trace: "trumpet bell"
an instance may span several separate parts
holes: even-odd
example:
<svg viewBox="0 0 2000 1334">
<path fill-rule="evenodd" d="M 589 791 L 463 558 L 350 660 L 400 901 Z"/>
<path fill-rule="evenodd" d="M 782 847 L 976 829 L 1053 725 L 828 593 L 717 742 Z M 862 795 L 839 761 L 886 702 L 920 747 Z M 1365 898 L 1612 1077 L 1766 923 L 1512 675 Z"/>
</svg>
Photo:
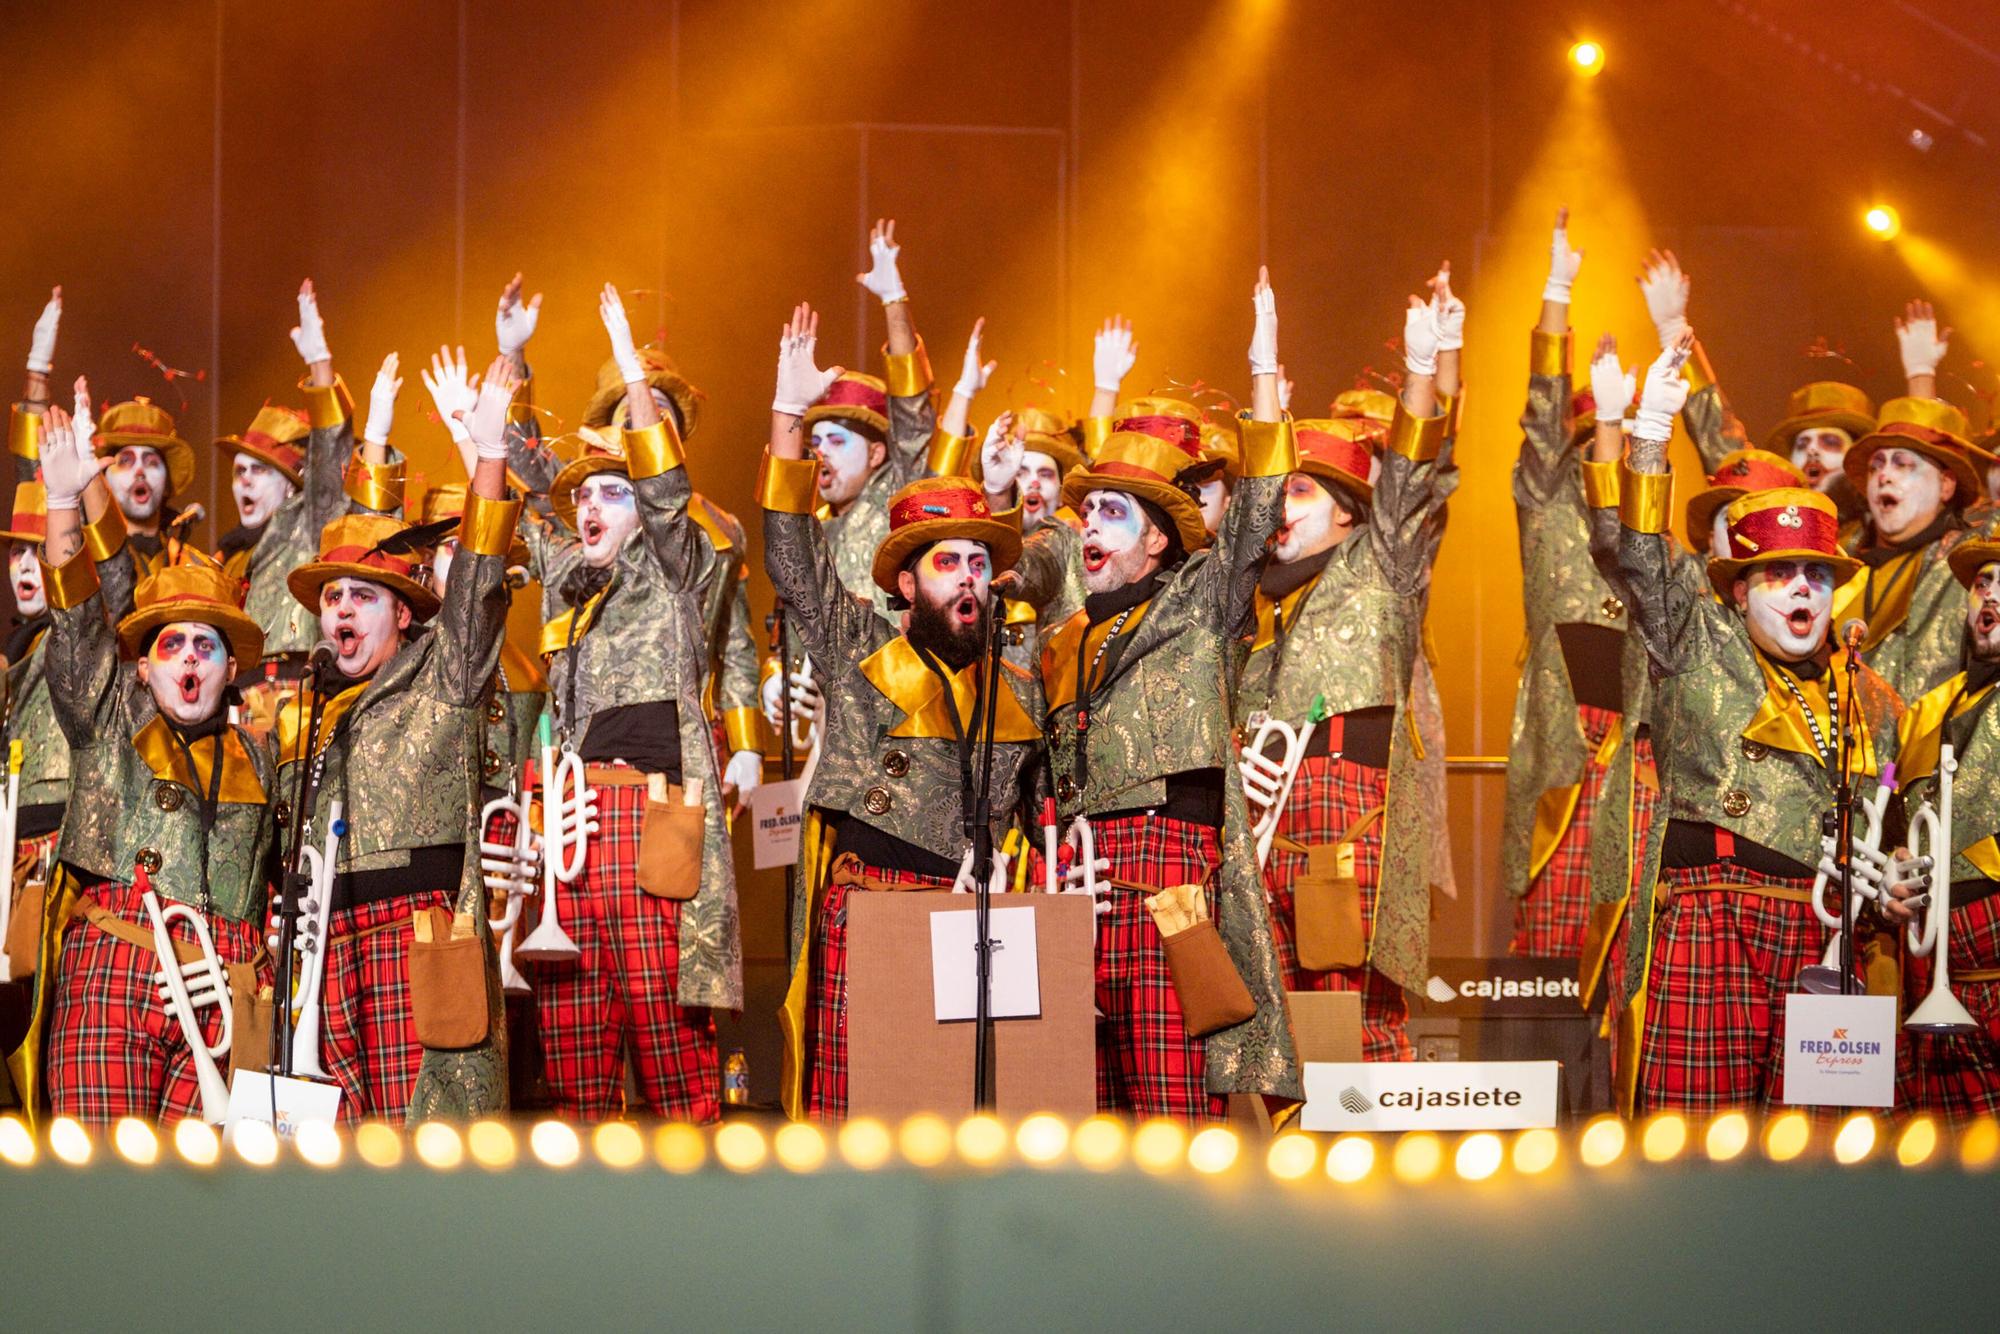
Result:
<svg viewBox="0 0 2000 1334">
<path fill-rule="evenodd" d="M 545 917 L 532 933 L 515 947 L 513 953 L 516 960 L 531 962 L 559 962 L 580 958 L 580 948 L 562 928 Z"/>
<path fill-rule="evenodd" d="M 1940 987 L 1934 989 L 1906 1020 L 1904 1027 L 1910 1031 L 1940 1036 L 1963 1034 L 1975 1031 L 1980 1027 L 1977 1021 L 1950 990 Z"/>
<path fill-rule="evenodd" d="M 1816 964 L 1803 967 L 1798 974 L 1798 985 L 1802 991 L 1817 995 L 1837 995 L 1842 993 L 1842 977 L 1839 967 Z"/>
</svg>

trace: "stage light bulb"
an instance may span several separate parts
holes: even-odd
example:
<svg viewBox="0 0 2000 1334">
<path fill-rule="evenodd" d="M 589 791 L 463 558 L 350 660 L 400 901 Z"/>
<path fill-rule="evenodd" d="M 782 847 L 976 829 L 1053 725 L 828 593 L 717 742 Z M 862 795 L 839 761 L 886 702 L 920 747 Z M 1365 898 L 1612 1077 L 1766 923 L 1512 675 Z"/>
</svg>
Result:
<svg viewBox="0 0 2000 1334">
<path fill-rule="evenodd" d="M 121 1157 L 135 1165 L 150 1166 L 157 1160 L 159 1149 L 157 1136 L 150 1125 L 136 1118 L 126 1117 L 119 1120 L 114 1127 L 113 1142 Z"/>
<path fill-rule="evenodd" d="M 872 1170 L 882 1167 L 888 1160 L 893 1149 L 893 1140 L 886 1126 L 880 1121 L 873 1118 L 860 1118 L 843 1123 L 837 1133 L 837 1144 L 842 1157 L 850 1167 L 860 1170 Z"/>
<path fill-rule="evenodd" d="M 354 1144 L 357 1155 L 370 1166 L 384 1169 L 396 1166 L 401 1161 L 403 1150 L 403 1139 L 395 1128 L 380 1122 L 369 1122 L 357 1127 L 354 1133 Z"/>
<path fill-rule="evenodd" d="M 88 1163 L 92 1155 L 92 1144 L 88 1133 L 78 1121 L 69 1117 L 58 1117 L 51 1124 L 48 1137 L 50 1151 L 61 1161 L 72 1166 L 80 1166 Z"/>
<path fill-rule="evenodd" d="M 780 1164 L 788 1170 L 797 1173 L 816 1171 L 825 1164 L 829 1154 L 828 1146 L 824 1134 L 818 1126 L 807 1122 L 791 1122 L 778 1129 L 773 1137 L 773 1151 Z"/>
<path fill-rule="evenodd" d="M 529 1136 L 531 1152 L 546 1166 L 559 1168 L 571 1166 L 577 1162 L 581 1152 L 581 1143 L 576 1131 L 565 1123 L 555 1120 L 545 1120 L 533 1126 Z"/>
<path fill-rule="evenodd" d="M 1485 1180 L 1493 1176 L 1501 1166 L 1504 1156 L 1504 1148 L 1499 1136 L 1491 1132 L 1478 1132 L 1468 1136 L 1460 1142 L 1455 1153 L 1454 1168 L 1459 1178 L 1469 1181 Z"/>
<path fill-rule="evenodd" d="M 1730 1161 L 1740 1155 L 1748 1145 L 1750 1138 L 1750 1122 L 1742 1112 L 1730 1111 L 1718 1116 L 1708 1127 L 1705 1138 L 1705 1150 L 1711 1161 L 1720 1162 Z"/>
<path fill-rule="evenodd" d="M 330 1168 L 338 1165 L 344 1148 L 339 1132 L 333 1124 L 325 1121 L 309 1121 L 300 1126 L 294 1140 L 294 1148 L 303 1161 L 320 1168 Z"/>
<path fill-rule="evenodd" d="M 1863 1161 L 1873 1153 L 1878 1137 L 1877 1126 L 1873 1117 L 1864 1112 L 1852 1115 L 1842 1124 L 1836 1135 L 1833 1148 L 1836 1161 L 1844 1165 L 1852 1165 Z"/>
<path fill-rule="evenodd" d="M 904 1158 L 918 1168 L 932 1168 L 941 1165 L 951 1152 L 953 1141 L 952 1128 L 940 1117 L 931 1113 L 918 1113 L 905 1121 L 900 1128 L 899 1143 Z"/>
<path fill-rule="evenodd" d="M 1871 234 L 1882 240 L 1891 240 L 1899 234 L 1902 226 L 1899 212 L 1891 205 L 1878 203 L 1869 207 L 1863 215 L 1864 225 Z"/>
<path fill-rule="evenodd" d="M 177 1124 L 174 1131 L 174 1141 L 176 1149 L 183 1159 L 192 1165 L 204 1167 L 215 1165 L 220 1155 L 220 1139 L 212 1127 L 195 1118 L 187 1118 Z"/>
<path fill-rule="evenodd" d="M 1554 1130 L 1545 1128 L 1524 1130 L 1515 1141 L 1512 1153 L 1515 1170 L 1525 1175 L 1538 1175 L 1554 1166 L 1560 1154 L 1560 1139 Z"/>
<path fill-rule="evenodd" d="M 1904 1167 L 1918 1167 L 1928 1162 L 1937 1147 L 1938 1135 L 1935 1123 L 1928 1117 L 1918 1117 L 1907 1125 L 1899 1138 L 1896 1148 L 1897 1161 Z"/>
<path fill-rule="evenodd" d="M 467 1130 L 467 1144 L 471 1156 L 480 1166 L 490 1169 L 506 1168 L 513 1165 L 517 1157 L 517 1145 L 513 1131 L 507 1124 L 494 1120 L 482 1120 L 472 1124 Z"/>
<path fill-rule="evenodd" d="M 232 1148 L 243 1161 L 253 1166 L 268 1167 L 276 1162 L 279 1151 L 279 1142 L 276 1132 L 270 1124 L 262 1121 L 245 1120 L 238 1123 L 228 1137 Z"/>
<path fill-rule="evenodd" d="M 465 1154 L 463 1142 L 454 1127 L 440 1121 L 427 1121 L 420 1125 L 414 1134 L 413 1145 L 417 1157 L 426 1166 L 439 1171 L 456 1169 L 463 1161 Z"/>
<path fill-rule="evenodd" d="M 725 1167 L 738 1172 L 752 1171 L 762 1165 L 768 1153 L 768 1146 L 763 1136 L 755 1126 L 741 1122 L 723 1125 L 714 1135 L 714 1146 L 717 1158 Z"/>
<path fill-rule="evenodd" d="M 1286 1133 L 1273 1140 L 1267 1154 L 1267 1167 L 1272 1176 L 1280 1180 L 1291 1181 L 1303 1178 L 1313 1170 L 1317 1160 L 1317 1147 L 1311 1136 L 1298 1133 Z"/>
<path fill-rule="evenodd" d="M 1961 1132 L 1959 1146 L 1961 1164 L 1968 1169 L 1982 1170 L 1991 1166 L 2000 1150 L 2000 1127 L 1993 1116 L 1987 1115 L 1967 1126 Z"/>
<path fill-rule="evenodd" d="M 1591 1122 L 1584 1130 L 1579 1145 L 1579 1157 L 1585 1165 L 1596 1168 L 1609 1166 L 1621 1157 L 1626 1147 L 1627 1134 L 1624 1122 L 1615 1116 L 1602 1116 Z"/>
<path fill-rule="evenodd" d="M 1211 1175 L 1226 1171 L 1236 1163 L 1240 1150 L 1240 1143 L 1234 1131 L 1226 1127 L 1214 1126 L 1203 1130 L 1195 1135 L 1188 1148 L 1188 1162 L 1196 1171 Z"/>
<path fill-rule="evenodd" d="M 1182 1161 L 1187 1141 L 1186 1132 L 1179 1123 L 1156 1118 L 1141 1125 L 1133 1136 L 1133 1156 L 1136 1163 L 1144 1170 L 1155 1173 L 1164 1172 L 1176 1166 Z"/>
<path fill-rule="evenodd" d="M 1357 1182 L 1367 1177 L 1373 1169 L 1376 1155 L 1373 1141 L 1366 1136 L 1346 1136 L 1335 1141 L 1328 1151 L 1325 1170 L 1330 1179 L 1345 1184 Z"/>
<path fill-rule="evenodd" d="M 1788 1162 L 1802 1154 L 1809 1143 L 1811 1131 L 1810 1123 L 1804 1114 L 1797 1112 L 1785 1112 L 1767 1123 L 1764 1137 L 1765 1151 L 1768 1158 L 1775 1162 Z"/>
<path fill-rule="evenodd" d="M 638 1165 L 644 1158 L 645 1149 L 643 1137 L 637 1128 L 628 1122 L 610 1121 L 602 1124 L 593 1132 L 592 1143 L 596 1156 L 605 1166 L 620 1170 L 627 1170 Z"/>
<path fill-rule="evenodd" d="M 37 1155 L 37 1147 L 33 1136 L 23 1121 L 13 1116 L 0 1117 L 0 1159 L 16 1167 L 31 1166 Z"/>
<path fill-rule="evenodd" d="M 1111 1116 L 1097 1115 L 1086 1119 L 1077 1126 L 1071 1140 L 1071 1148 L 1079 1164 L 1092 1171 L 1105 1171 L 1119 1165 L 1126 1151 L 1126 1129 L 1122 1122 Z"/>
<path fill-rule="evenodd" d="M 1575 71 L 1585 77 L 1592 77 L 1601 72 L 1604 64 L 1605 54 L 1603 46 L 1595 41 L 1586 40 L 1577 42 L 1569 49 L 1568 58 Z"/>
<path fill-rule="evenodd" d="M 656 1133 L 654 1141 L 654 1152 L 656 1160 L 664 1170 L 677 1174 L 686 1174 L 699 1168 L 706 1159 L 707 1147 L 705 1138 L 700 1130 L 687 1123 L 678 1122 L 662 1125 Z"/>
<path fill-rule="evenodd" d="M 1687 1122 L 1678 1113 L 1664 1112 L 1649 1121 L 1642 1134 L 1641 1147 L 1644 1157 L 1650 1162 L 1659 1163 L 1669 1161 L 1678 1156 L 1685 1148 L 1689 1137 Z"/>
<path fill-rule="evenodd" d="M 1436 1176 L 1443 1163 L 1442 1143 L 1434 1133 L 1420 1131 L 1406 1134 L 1398 1141 L 1392 1152 L 1392 1169 L 1397 1177 L 1405 1183 L 1414 1185 L 1426 1183 Z"/>
<path fill-rule="evenodd" d="M 1024 1160 L 1037 1165 L 1051 1164 L 1060 1159 L 1069 1143 L 1069 1131 L 1065 1122 L 1057 1116 L 1045 1113 L 1029 1116 L 1017 1128 L 1015 1136 L 1016 1149 Z"/>
<path fill-rule="evenodd" d="M 1008 1142 L 1008 1134 L 1004 1126 L 992 1115 L 976 1114 L 959 1123 L 954 1137 L 958 1152 L 964 1160 L 978 1166 L 989 1166 L 997 1162 L 1004 1153 Z"/>
</svg>

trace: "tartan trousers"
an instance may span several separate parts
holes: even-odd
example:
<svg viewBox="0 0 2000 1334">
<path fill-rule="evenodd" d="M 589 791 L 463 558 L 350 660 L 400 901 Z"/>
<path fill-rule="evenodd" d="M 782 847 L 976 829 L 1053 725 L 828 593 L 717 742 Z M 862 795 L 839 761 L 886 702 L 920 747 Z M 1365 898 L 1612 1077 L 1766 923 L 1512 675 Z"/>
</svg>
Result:
<svg viewBox="0 0 2000 1334">
<path fill-rule="evenodd" d="M 1369 966 L 1313 972 L 1298 965 L 1293 884 L 1307 867 L 1308 857 L 1273 844 L 1265 869 L 1275 943 L 1286 988 L 1297 991 L 1362 992 L 1363 1059 L 1367 1061 L 1406 1061 L 1415 1058 L 1407 1036 L 1407 1000 L 1400 987 Z M 1383 805 L 1387 791 L 1388 771 L 1329 756 L 1313 756 L 1302 760 L 1276 832 L 1307 846 L 1330 844 L 1342 838 L 1366 813 Z M 1354 871 L 1361 887 L 1363 931 L 1371 941 L 1383 843 L 1383 819 L 1378 816 L 1354 843 Z"/>
<path fill-rule="evenodd" d="M 66 928 L 58 961 L 47 1049 L 46 1084 L 52 1112 L 100 1127 L 127 1116 L 170 1124 L 201 1113 L 200 1093 L 189 1044 L 171 1007 L 158 993 L 159 958 L 152 950 L 133 945 L 79 919 Z M 256 957 L 260 946 L 258 923 L 211 917 L 208 924 L 219 959 L 239 963 Z M 103 909 L 150 932 L 152 924 L 139 892 L 123 882 L 102 882 L 83 890 Z M 205 1043 L 220 1040 L 223 1019 L 217 1006 L 199 1010 Z M 191 933 L 178 921 L 171 926 L 177 941 L 192 943 Z M 218 1070 L 228 1078 L 229 1057 L 215 1057 Z M 269 971 L 259 970 L 259 983 L 269 983 Z"/>
<path fill-rule="evenodd" d="M 1897 1109 L 1935 1113 L 1956 1120 L 2000 1111 L 2000 981 L 1958 981 L 1954 975 L 1951 988 L 1981 1027 L 1963 1036 L 1930 1035 L 1903 1030 L 1898 1046 Z M 2000 894 L 1993 894 L 1952 911 L 1949 927 L 1950 964 L 1953 971 L 2000 969 Z M 1929 957 L 1919 959 L 1905 954 L 1905 1017 L 1929 991 L 1934 961 Z"/>
<path fill-rule="evenodd" d="M 420 891 L 333 911 L 329 923 L 329 943 L 322 997 L 322 1065 L 342 1088 L 341 1119 L 345 1125 L 366 1117 L 405 1119 L 423 1056 L 411 1007 L 408 974 L 413 914 L 435 908 L 451 909 L 456 900 L 456 889 Z"/>
<path fill-rule="evenodd" d="M 636 880 L 646 794 L 644 786 L 598 786 L 599 833 L 590 836 L 580 876 L 556 892 L 558 921 L 582 951 L 574 961 L 517 961 L 534 986 L 548 1095 L 557 1114 L 580 1120 L 600 1120 L 620 1114 L 624 1062 L 628 1041 L 640 1096 L 648 1113 L 659 1117 L 707 1123 L 720 1117 L 720 1070 L 713 1013 L 705 1007 L 682 1006 L 677 999 L 679 902 L 644 894 Z"/>
</svg>

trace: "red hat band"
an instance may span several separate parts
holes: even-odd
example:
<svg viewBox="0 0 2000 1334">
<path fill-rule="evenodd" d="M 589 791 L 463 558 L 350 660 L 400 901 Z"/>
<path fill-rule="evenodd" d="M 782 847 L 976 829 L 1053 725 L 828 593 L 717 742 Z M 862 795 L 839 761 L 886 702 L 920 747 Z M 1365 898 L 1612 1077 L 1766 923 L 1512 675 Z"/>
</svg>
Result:
<svg viewBox="0 0 2000 1334">
<path fill-rule="evenodd" d="M 324 553 L 319 558 L 320 562 L 359 565 L 406 578 L 410 577 L 415 562 L 356 544 L 335 548 Z"/>
<path fill-rule="evenodd" d="M 1366 482 L 1372 473 L 1373 456 L 1364 443 L 1317 431 L 1302 430 L 1297 433 L 1297 441 L 1302 455 L 1330 465 L 1347 474 Z"/>
<path fill-rule="evenodd" d="M 1756 510 L 1741 517 L 1729 528 L 1730 557 L 1740 560 L 1754 559 L 1768 552 L 1806 550 L 1832 557 L 1837 554 L 1838 520 L 1836 516 L 1814 508 L 1797 505 Z"/>
<path fill-rule="evenodd" d="M 886 415 L 888 406 L 886 394 L 863 381 L 843 378 L 835 381 L 819 401 L 820 406 L 861 408 Z"/>
<path fill-rule="evenodd" d="M 1147 415 L 1118 419 L 1114 424 L 1114 431 L 1145 434 L 1182 448 L 1191 456 L 1199 456 L 1201 442 L 1199 424 L 1184 417 L 1165 415 Z"/>
<path fill-rule="evenodd" d="M 897 500 L 889 507 L 892 532 L 914 523 L 943 519 L 954 520 L 989 520 L 993 517 L 983 496 L 970 488 L 940 488 L 924 490 Z"/>
<path fill-rule="evenodd" d="M 1799 478 L 1793 471 L 1759 461 L 1741 459 L 1708 478 L 1709 487 L 1736 487 L 1750 492 L 1799 486 Z"/>
<path fill-rule="evenodd" d="M 252 429 L 245 432 L 241 438 L 243 443 L 264 449 L 295 469 L 303 466 L 304 452 L 294 444 L 280 440 L 266 433 Z"/>
<path fill-rule="evenodd" d="M 47 521 L 44 513 L 17 510 L 12 513 L 10 527 L 14 532 L 30 534 L 36 537 L 45 539 L 47 534 Z"/>
</svg>

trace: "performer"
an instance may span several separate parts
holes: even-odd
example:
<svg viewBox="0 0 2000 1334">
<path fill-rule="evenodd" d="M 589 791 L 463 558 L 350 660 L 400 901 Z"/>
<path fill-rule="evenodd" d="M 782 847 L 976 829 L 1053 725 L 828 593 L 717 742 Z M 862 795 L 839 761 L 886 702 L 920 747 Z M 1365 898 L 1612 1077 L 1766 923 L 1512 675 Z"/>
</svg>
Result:
<svg viewBox="0 0 2000 1334">
<path fill-rule="evenodd" d="M 125 1116 L 172 1121 L 205 1109 L 195 1067 L 223 1031 L 218 1010 L 199 1011 L 200 1032 L 190 1034 L 159 994 L 155 923 L 142 899 L 149 888 L 162 902 L 197 910 L 237 993 L 268 982 L 260 949 L 268 862 L 274 837 L 270 756 L 242 729 L 228 726 L 223 698 L 238 653 L 254 661 L 261 653 L 261 630 L 242 610 L 234 581 L 190 550 L 191 563 L 164 568 L 140 583 L 134 608 L 112 630 L 95 566 L 87 558 L 77 509 L 85 485 L 108 465 L 74 434 L 68 414 L 50 407 L 42 447 L 49 520 L 45 579 L 52 616 L 46 655 L 53 710 L 70 745 L 75 785 L 94 794 L 65 820 L 59 856 L 80 885 L 56 969 L 48 1043 L 47 1087 L 53 1111 L 101 1126 Z M 120 654 L 138 660 L 134 674 L 121 670 Z"/>
<path fill-rule="evenodd" d="M 1674 575 L 1667 532 L 1667 439 L 1688 391 L 1681 367 L 1693 344 L 1686 332 L 1648 370 L 1615 520 L 1607 507 L 1593 510 L 1593 547 L 1616 554 L 1620 596 L 1631 609 L 1653 667 L 1664 821 L 1645 862 L 1662 867 L 1653 913 L 1631 913 L 1632 958 L 1648 960 L 1642 1051 L 1638 1052 L 1638 1108 L 1707 1111 L 1750 1104 L 1774 1105 L 1782 1092 L 1783 996 L 1797 989 L 1800 968 L 1820 961 L 1828 936 L 1807 902 L 1821 858 L 1821 816 L 1831 805 L 1843 745 L 1857 787 L 1893 760 L 1900 701 L 1873 671 L 1829 643 L 1833 590 L 1859 564 L 1838 549 L 1836 506 L 1817 490 L 1783 489 L 1746 494 L 1727 507 L 1730 556 L 1709 560 L 1709 579 L 1721 601 L 1698 595 Z M 1856 855 L 1856 875 L 1879 877 L 1879 867 Z"/>
<path fill-rule="evenodd" d="M 144 395 L 105 410 L 94 441 L 98 455 L 111 461 L 105 478 L 116 501 L 142 577 L 155 573 L 174 560 L 173 546 L 186 540 L 186 533 L 200 514 L 200 506 L 180 507 L 173 502 L 184 494 L 194 478 L 196 464 L 192 447 L 178 436 L 173 416 Z"/>
<path fill-rule="evenodd" d="M 434 945 L 486 931 L 485 892 L 477 856 L 467 857 L 465 843 L 481 805 L 480 739 L 506 613 L 505 560 L 520 504 L 505 498 L 505 416 L 514 385 L 509 365 L 501 358 L 487 372 L 468 425 L 478 460 L 459 530 L 454 575 L 442 599 L 418 578 L 425 535 L 386 515 L 344 515 L 321 534 L 317 559 L 296 568 L 287 579 L 295 598 L 319 611 L 320 634 L 335 647 L 322 727 L 308 739 L 309 692 L 291 701 L 279 716 L 280 797 L 289 804 L 297 790 L 299 764 L 316 758 L 325 765 L 305 830 L 315 845 L 326 836 L 331 801 L 342 802 L 347 831 L 339 840 L 324 987 L 324 1064 L 343 1090 L 342 1116 L 406 1119 L 487 1114 L 505 1107 L 504 1050 L 494 1032 L 499 999 L 488 968 L 442 970 L 436 991 L 412 995 L 412 940 L 428 925 Z M 484 1039 L 430 1050 L 420 1043 L 419 1027 L 435 1014 L 480 1013 L 488 1015 Z M 434 925 L 440 909 L 450 926 Z"/>
<path fill-rule="evenodd" d="M 805 457 L 804 420 L 808 405 L 841 373 L 814 365 L 818 316 L 801 304 L 784 329 L 768 456 L 759 490 L 765 511 L 766 567 L 827 687 L 824 737 L 804 802 L 811 816 L 792 900 L 791 985 L 781 1017 L 787 1041 L 784 1092 L 788 1113 L 837 1120 L 847 1112 L 846 900 L 854 890 L 951 887 L 971 849 L 967 815 L 984 728 L 985 664 L 991 616 L 990 580 L 1014 567 L 1022 545 L 1018 525 L 995 517 L 970 478 L 916 479 L 888 502 L 889 531 L 873 561 L 873 580 L 886 595 L 909 606 L 900 634 L 846 587 L 838 574 L 827 537 L 813 518 L 815 464 Z M 991 800 L 997 849 L 1019 803 L 1022 771 L 1041 740 L 1033 675 L 1008 663 L 995 704 Z"/>
<path fill-rule="evenodd" d="M 1054 629 L 1069 620 L 1084 603 L 1077 515 L 1061 499 L 1062 484 L 1070 474 L 1087 463 L 1079 445 L 1080 430 L 1055 411 L 1025 406 L 997 420 L 982 449 L 982 484 L 989 511 L 998 514 L 1018 506 L 1022 533 L 1028 535 L 1047 530 L 1044 538 L 1059 555 L 1064 575 L 1060 590 L 1051 605 L 1038 611 L 1024 602 L 1007 602 L 1007 616 L 1015 618 L 1020 607 L 1040 624 Z"/>
<path fill-rule="evenodd" d="M 1431 301 L 1411 301 L 1404 330 L 1406 377 L 1401 404 L 1384 439 L 1358 418 L 1295 422 L 1300 463 L 1286 481 L 1284 513 L 1255 597 L 1256 629 L 1235 697 L 1244 785 L 1261 820 L 1270 795 L 1283 792 L 1265 871 L 1276 947 L 1288 989 L 1362 992 L 1363 1060 L 1411 1060 L 1403 985 L 1421 986 L 1428 979 L 1430 884 L 1423 859 L 1434 814 L 1415 801 L 1411 684 L 1420 644 L 1423 608 L 1455 465 L 1436 401 L 1442 285 L 1434 279 Z M 1273 719 L 1287 726 L 1260 751 L 1260 730 Z"/>
<path fill-rule="evenodd" d="M 1198 458 L 1198 412 L 1119 418 L 1101 453 L 1064 482 L 1063 500 L 1079 509 L 1086 603 L 1047 640 L 1042 662 L 1058 813 L 1064 825 L 1084 815 L 1112 887 L 1098 919 L 1099 1107 L 1193 1121 L 1222 1119 L 1234 1091 L 1298 1099 L 1299 1075 L 1282 996 L 1283 981 L 1229 737 L 1228 673 L 1237 636 L 1251 615 L 1261 554 L 1283 520 L 1285 478 L 1299 467 L 1292 427 L 1278 408 L 1275 298 L 1262 274 L 1252 300 L 1258 317 L 1251 347 L 1255 419 L 1244 426 L 1243 473 L 1212 552 L 1193 492 L 1179 476 Z M 1162 936 L 1145 903 L 1156 891 L 1202 885 L 1207 908 L 1254 1008 L 1250 1017 L 1200 1037 L 1189 1035 L 1168 970 Z M 1024 544 L 1021 595 L 1041 607 L 1053 600 L 1064 578 L 1063 553 L 1039 532 Z"/>
</svg>

